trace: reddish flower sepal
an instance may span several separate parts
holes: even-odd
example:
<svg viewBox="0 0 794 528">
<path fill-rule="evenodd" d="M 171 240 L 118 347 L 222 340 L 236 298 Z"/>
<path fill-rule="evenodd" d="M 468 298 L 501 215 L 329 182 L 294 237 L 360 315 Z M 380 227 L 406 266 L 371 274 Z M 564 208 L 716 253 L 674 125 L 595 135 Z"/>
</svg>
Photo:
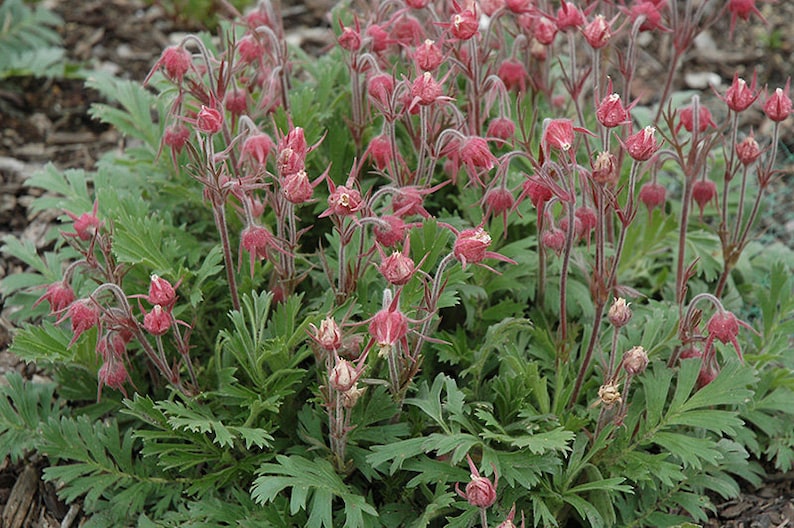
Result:
<svg viewBox="0 0 794 528">
<path fill-rule="evenodd" d="M 709 333 L 705 347 L 707 356 L 715 339 L 724 344 L 728 343 L 732 344 L 739 358 L 743 361 L 743 357 L 737 339 L 740 327 L 744 327 L 748 329 L 752 330 L 751 326 L 745 322 L 740 320 L 731 312 L 724 310 L 718 310 L 709 320 L 706 326 Z"/>
<path fill-rule="evenodd" d="M 494 252 L 487 250 L 491 243 L 491 237 L 481 226 L 471 229 L 466 229 L 462 231 L 458 231 L 451 226 L 445 225 L 457 235 L 453 248 L 453 255 L 461 263 L 464 270 L 468 264 L 474 264 L 482 266 L 497 273 L 494 269 L 482 263 L 486 258 L 490 258 L 513 264 L 518 264 L 514 260 Z"/>
<path fill-rule="evenodd" d="M 457 482 L 455 488 L 458 494 L 465 499 L 472 505 L 481 508 L 487 508 L 493 505 L 496 500 L 496 491 L 498 484 L 498 475 L 494 469 L 495 479 L 493 483 L 486 477 L 481 476 L 477 468 L 468 453 L 466 457 L 471 473 L 471 481 L 465 486 L 465 492 L 461 491 Z"/>
</svg>

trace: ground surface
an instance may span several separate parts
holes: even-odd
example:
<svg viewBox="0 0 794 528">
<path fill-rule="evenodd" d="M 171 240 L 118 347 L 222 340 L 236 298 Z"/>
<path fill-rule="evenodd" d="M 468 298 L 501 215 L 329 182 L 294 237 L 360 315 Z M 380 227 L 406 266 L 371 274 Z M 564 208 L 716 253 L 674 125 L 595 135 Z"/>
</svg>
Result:
<svg viewBox="0 0 794 528">
<path fill-rule="evenodd" d="M 50 160 L 61 168 L 91 168 L 101 154 L 122 144 L 118 133 L 92 121 L 86 111 L 99 96 L 84 88 L 79 80 L 34 80 L 22 79 L 0 85 L 0 236 L 10 233 L 41 245 L 43 232 L 52 225 L 54 214 L 32 214 L 27 210 L 32 198 L 23 184 L 24 179 Z M 70 60 L 111 71 L 124 78 L 142 80 L 163 49 L 177 37 L 184 24 L 166 17 L 161 9 L 145 6 L 142 0 L 50 0 L 45 4 L 57 11 L 66 22 L 62 32 Z M 784 0 L 778 4 L 761 6 L 769 25 L 739 31 L 728 40 L 727 21 L 722 21 L 684 61 L 685 77 L 693 88 L 704 79 L 718 79 L 727 86 L 735 71 L 750 79 L 754 66 L 771 87 L 782 86 L 794 70 L 794 36 L 788 26 L 794 15 L 794 2 Z M 16 467 L 0 461 L 0 526 L 11 528 L 26 526 L 45 527 L 79 525 L 79 508 L 67 509 L 57 498 L 52 487 L 41 483 L 38 476 L 44 461 L 34 458 Z M 760 528 L 794 526 L 794 474 L 773 474 L 760 489 L 747 489 L 740 498 L 725 503 L 715 498 L 718 509 L 707 527 Z M 790 206 L 794 197 L 791 152 L 794 148 L 793 120 L 789 119 L 781 147 L 786 172 L 769 201 L 770 214 L 765 218 L 766 236 L 794 246 L 794 211 Z M 286 2 L 283 11 L 292 40 L 320 49 L 328 42 L 325 17 L 331 0 L 316 0 L 305 2 Z M 5 353 L 12 329 L 3 315 L 14 307 L 0 306 L 0 372 L 15 369 L 35 377 L 36 367 L 23 365 Z M 646 94 L 652 82 L 642 80 L 659 78 L 652 55 L 648 55 L 636 89 L 638 95 Z M 22 270 L 18 263 L 0 260 L 0 277 Z M 748 113 L 748 123 L 763 127 L 760 113 Z"/>
</svg>

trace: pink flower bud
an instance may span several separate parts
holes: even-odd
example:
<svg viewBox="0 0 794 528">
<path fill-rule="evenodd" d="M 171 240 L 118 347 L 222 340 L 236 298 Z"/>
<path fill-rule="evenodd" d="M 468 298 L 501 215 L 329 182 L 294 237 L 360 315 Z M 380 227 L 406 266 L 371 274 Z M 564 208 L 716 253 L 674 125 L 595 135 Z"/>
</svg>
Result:
<svg viewBox="0 0 794 528">
<path fill-rule="evenodd" d="M 232 114 L 238 116 L 244 114 L 247 110 L 248 106 L 247 95 L 243 89 L 236 88 L 227 92 L 224 98 L 224 108 Z"/>
<path fill-rule="evenodd" d="M 343 343 L 341 330 L 338 324 L 331 317 L 327 317 L 320 322 L 319 329 L 313 325 L 310 325 L 313 331 L 312 339 L 320 345 L 323 350 L 330 352 L 341 349 Z"/>
<path fill-rule="evenodd" d="M 368 147 L 367 151 L 375 165 L 379 170 L 383 170 L 387 168 L 393 159 L 393 154 L 391 142 L 385 135 L 379 135 L 372 139 Z"/>
<path fill-rule="evenodd" d="M 561 229 L 556 227 L 551 227 L 543 232 L 541 236 L 541 242 L 543 246 L 553 251 L 558 256 L 561 254 L 565 246 L 566 238 L 565 232 Z"/>
<path fill-rule="evenodd" d="M 164 144 L 171 148 L 175 152 L 181 152 L 190 136 L 190 130 L 183 125 L 179 124 L 166 127 L 164 133 L 163 140 Z"/>
<path fill-rule="evenodd" d="M 513 137 L 515 133 L 516 127 L 514 123 L 511 119 L 504 117 L 498 117 L 490 120 L 486 135 L 503 141 L 506 141 Z"/>
<path fill-rule="evenodd" d="M 308 176 L 304 170 L 303 170 L 283 176 L 280 181 L 285 198 L 291 203 L 295 205 L 299 205 L 308 202 L 312 197 L 314 188 L 309 180 Z"/>
<path fill-rule="evenodd" d="M 167 76 L 174 81 L 180 82 L 189 69 L 192 61 L 192 56 L 188 51 L 181 47 L 177 46 L 173 46 L 164 50 L 160 60 L 165 70 Z"/>
<path fill-rule="evenodd" d="M 575 210 L 575 218 L 581 222 L 582 226 L 583 236 L 588 234 L 597 226 L 597 219 L 596 212 L 592 208 L 585 206 L 581 206 Z"/>
<path fill-rule="evenodd" d="M 101 367 L 98 372 L 98 378 L 99 386 L 97 399 L 100 400 L 102 387 L 106 386 L 120 391 L 126 395 L 123 385 L 130 378 L 122 360 L 110 357 Z"/>
<path fill-rule="evenodd" d="M 751 106 L 755 101 L 759 97 L 760 93 L 756 93 L 756 76 L 754 72 L 751 84 L 748 88 L 745 80 L 738 77 L 738 74 L 735 74 L 731 85 L 727 90 L 725 94 L 724 101 L 730 109 L 736 112 L 742 112 Z"/>
<path fill-rule="evenodd" d="M 680 111 L 679 117 L 680 121 L 676 129 L 676 133 L 683 126 L 689 133 L 693 132 L 694 126 L 694 112 L 693 105 L 690 105 Z M 711 113 L 708 108 L 702 105 L 698 105 L 698 132 L 701 133 L 705 132 L 709 126 L 717 128 L 713 120 Z"/>
<path fill-rule="evenodd" d="M 665 29 L 662 23 L 662 15 L 660 9 L 666 6 L 666 0 L 658 3 L 651 1 L 635 1 L 630 10 L 629 15 L 632 21 L 636 21 L 639 17 L 645 17 L 640 26 L 640 31 L 651 31 L 659 29 Z"/>
<path fill-rule="evenodd" d="M 548 119 L 543 123 L 542 145 L 566 152 L 571 149 L 574 139 L 574 133 L 573 122 L 569 119 L 560 118 L 558 119 Z"/>
<path fill-rule="evenodd" d="M 558 28 L 554 20 L 544 16 L 535 17 L 532 27 L 532 32 L 535 39 L 541 44 L 548 46 L 552 44 L 557 34 Z"/>
<path fill-rule="evenodd" d="M 344 359 L 339 359 L 336 364 L 332 369 L 329 375 L 329 385 L 335 390 L 341 392 L 345 392 L 351 389 L 355 384 L 358 378 L 358 373 L 354 365 Z"/>
<path fill-rule="evenodd" d="M 243 63 L 253 63 L 258 61 L 265 53 L 265 49 L 253 35 L 247 35 L 238 40 L 237 48 L 240 58 Z"/>
<path fill-rule="evenodd" d="M 260 165 L 265 165 L 271 150 L 276 146 L 270 136 L 264 133 L 258 133 L 250 136 L 244 141 L 241 151 L 241 158 L 246 159 L 251 159 Z"/>
<path fill-rule="evenodd" d="M 496 500 L 496 490 L 498 483 L 498 476 L 494 484 L 488 478 L 481 476 L 470 456 L 467 453 L 467 460 L 471 473 L 471 480 L 466 486 L 465 493 L 460 491 L 458 484 L 456 484 L 456 491 L 472 505 L 484 509 L 493 505 Z"/>
<path fill-rule="evenodd" d="M 639 194 L 639 199 L 648 209 L 649 213 L 655 208 L 664 205 L 666 198 L 666 188 L 660 184 L 651 182 L 648 182 L 641 187 Z"/>
<path fill-rule="evenodd" d="M 742 354 L 737 339 L 740 326 L 750 327 L 745 323 L 738 320 L 734 314 L 728 311 L 719 310 L 707 321 L 707 329 L 709 333 L 709 337 L 707 341 L 707 349 L 713 339 L 717 340 L 724 344 L 728 343 L 732 344 L 739 358 L 742 359 Z"/>
<path fill-rule="evenodd" d="M 308 146 L 304 134 L 303 128 L 299 127 L 294 127 L 278 142 L 278 153 L 276 162 L 278 171 L 281 176 L 295 173 L 305 169 L 305 160 L 308 150 Z"/>
<path fill-rule="evenodd" d="M 617 158 L 609 152 L 603 151 L 598 154 L 593 164 L 591 176 L 594 182 L 603 185 L 612 185 L 616 184 L 619 178 Z"/>
<path fill-rule="evenodd" d="M 152 274 L 150 278 L 150 284 L 147 297 L 146 296 L 147 301 L 153 305 L 160 305 L 167 308 L 173 305 L 176 299 L 176 293 L 174 287 L 167 280 L 162 278 L 155 274 Z"/>
<path fill-rule="evenodd" d="M 361 46 L 362 41 L 359 29 L 346 26 L 342 28 L 342 32 L 337 40 L 341 48 L 350 51 L 357 51 Z"/>
<path fill-rule="evenodd" d="M 606 21 L 605 17 L 602 15 L 597 15 L 592 21 L 587 24 L 583 30 L 584 38 L 593 49 L 600 49 L 606 46 L 612 38 L 611 29 L 611 23 Z"/>
<path fill-rule="evenodd" d="M 596 111 L 596 116 L 599 122 L 604 126 L 608 128 L 613 128 L 625 124 L 629 122 L 629 113 L 623 105 L 621 101 L 620 95 L 616 93 L 612 93 L 603 99 Z"/>
<path fill-rule="evenodd" d="M 655 128 L 651 126 L 647 126 L 642 130 L 628 137 L 625 141 L 625 147 L 629 155 L 636 161 L 647 161 L 657 152 L 660 147 L 655 138 Z"/>
<path fill-rule="evenodd" d="M 155 304 L 151 311 L 145 314 L 143 324 L 145 330 L 155 336 L 160 336 L 165 334 L 170 329 L 172 318 L 170 313 L 163 310 L 159 304 Z"/>
<path fill-rule="evenodd" d="M 368 96 L 382 107 L 387 109 L 390 105 L 391 98 L 394 91 L 394 80 L 391 74 L 379 73 L 369 77 L 367 83 L 367 90 Z"/>
<path fill-rule="evenodd" d="M 458 154 L 462 162 L 473 171 L 476 169 L 489 170 L 493 168 L 497 162 L 496 157 L 492 154 L 485 138 L 474 136 L 469 136 L 459 142 L 459 149 Z"/>
<path fill-rule="evenodd" d="M 434 41 L 427 39 L 424 43 L 417 47 L 413 54 L 413 58 L 418 68 L 422 71 L 434 71 L 440 66 L 444 59 L 440 48 Z"/>
<path fill-rule="evenodd" d="M 380 25 L 372 24 L 366 29 L 366 35 L 370 43 L 371 50 L 376 53 L 380 53 L 387 49 L 391 42 L 388 34 Z"/>
<path fill-rule="evenodd" d="M 556 24 L 560 31 L 576 30 L 584 26 L 585 22 L 584 13 L 572 3 L 562 0 L 561 2 L 561 6 L 557 11 Z"/>
<path fill-rule="evenodd" d="M 395 251 L 390 256 L 383 258 L 381 265 L 378 268 L 382 275 L 390 284 L 398 286 L 403 285 L 409 282 L 416 270 L 415 263 L 410 257 L 399 251 Z"/>
<path fill-rule="evenodd" d="M 517 60 L 511 59 L 507 59 L 501 63 L 497 71 L 497 76 L 501 79 L 507 90 L 517 90 L 521 92 L 526 92 L 526 84 L 529 76 L 523 64 Z"/>
<path fill-rule="evenodd" d="M 376 224 L 373 230 L 377 242 L 383 246 L 391 248 L 404 241 L 407 227 L 405 223 L 400 217 L 392 215 L 385 215 L 380 218 L 380 223 Z"/>
<path fill-rule="evenodd" d="M 467 263 L 477 264 L 483 261 L 486 257 L 487 249 L 491 243 L 491 237 L 481 226 L 473 229 L 466 229 L 460 232 L 453 246 L 453 254 L 462 264 L 465 267 Z"/>
<path fill-rule="evenodd" d="M 645 371 L 649 362 L 647 353 L 642 346 L 636 346 L 625 352 L 622 362 L 624 370 L 630 375 L 638 375 Z"/>
<path fill-rule="evenodd" d="M 76 233 L 64 233 L 65 236 L 76 237 L 83 241 L 91 240 L 96 234 L 103 223 L 97 218 L 98 204 L 95 200 L 91 213 L 84 213 L 78 216 L 68 211 L 64 212 L 73 220 L 73 227 Z"/>
<path fill-rule="evenodd" d="M 534 7 L 531 0 L 504 0 L 504 6 L 511 12 L 515 14 L 525 14 L 531 12 L 532 8 Z"/>
<path fill-rule="evenodd" d="M 712 181 L 708 179 L 703 180 L 699 180 L 694 183 L 692 189 L 692 198 L 699 206 L 701 218 L 702 217 L 705 205 L 716 198 L 717 192 L 716 184 Z"/>
<path fill-rule="evenodd" d="M 249 253 L 249 260 L 251 272 L 253 274 L 255 261 L 258 260 L 269 258 L 268 253 L 270 249 L 274 249 L 284 254 L 288 254 L 285 250 L 280 247 L 276 238 L 266 227 L 258 225 L 251 224 L 242 231 L 240 243 L 240 255 L 242 255 L 242 248 Z"/>
<path fill-rule="evenodd" d="M 381 347 L 392 346 L 404 339 L 408 332 L 408 319 L 400 310 L 398 304 L 398 297 L 392 299 L 390 290 L 384 291 L 384 307 L 375 314 L 371 320 L 368 328 L 370 335 L 374 338 L 376 343 Z"/>
<path fill-rule="evenodd" d="M 792 110 L 792 102 L 788 94 L 789 93 L 790 79 L 786 81 L 785 89 L 777 88 L 773 94 L 768 98 L 764 104 L 764 111 L 767 117 L 773 121 L 780 122 L 788 118 Z"/>
<path fill-rule="evenodd" d="M 696 382 L 696 388 L 702 388 L 706 386 L 712 382 L 717 376 L 719 372 L 717 368 L 712 364 L 706 364 L 704 363 L 701 367 Z"/>
<path fill-rule="evenodd" d="M 742 141 L 736 144 L 736 154 L 742 164 L 748 166 L 757 160 L 761 153 L 759 145 L 752 134 L 751 134 Z"/>
<path fill-rule="evenodd" d="M 221 131 L 223 124 L 223 115 L 216 109 L 202 105 L 200 110 L 196 118 L 196 127 L 200 132 L 211 135 Z"/>
<path fill-rule="evenodd" d="M 515 201 L 512 194 L 509 189 L 499 186 L 491 188 L 487 191 L 483 198 L 486 208 L 487 213 L 489 216 L 493 214 L 496 215 L 507 213 L 513 208 Z"/>
<path fill-rule="evenodd" d="M 554 196 L 553 195 L 552 190 L 542 181 L 536 176 L 532 176 L 525 180 L 522 185 L 522 196 L 529 196 L 530 200 L 534 207 L 539 208 Z"/>
<path fill-rule="evenodd" d="M 74 301 L 75 297 L 74 293 L 71 287 L 62 281 L 57 281 L 47 286 L 46 291 L 33 305 L 33 307 L 37 306 L 42 302 L 46 300 L 50 306 L 50 313 L 55 314 L 60 312 L 67 308 Z"/>
<path fill-rule="evenodd" d="M 695 346 L 688 346 L 684 348 L 679 352 L 679 360 L 691 359 L 696 358 L 702 358 L 703 354 L 701 350 Z"/>
<path fill-rule="evenodd" d="M 91 299 L 84 298 L 73 302 L 68 309 L 65 317 L 71 319 L 71 328 L 74 335 L 70 344 L 74 343 L 82 333 L 98 325 L 100 316 L 99 309 Z"/>
<path fill-rule="evenodd" d="M 615 328 L 621 328 L 629 322 L 633 315 L 629 305 L 624 298 L 616 298 L 608 311 L 608 319 Z"/>
</svg>

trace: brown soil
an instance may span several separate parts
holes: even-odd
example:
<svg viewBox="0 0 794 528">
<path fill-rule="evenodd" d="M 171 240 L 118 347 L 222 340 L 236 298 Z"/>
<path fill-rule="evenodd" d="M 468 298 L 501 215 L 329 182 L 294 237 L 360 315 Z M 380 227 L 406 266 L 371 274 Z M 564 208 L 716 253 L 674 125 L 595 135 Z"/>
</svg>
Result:
<svg viewBox="0 0 794 528">
<path fill-rule="evenodd" d="M 91 120 L 87 112 L 91 104 L 100 100 L 98 94 L 86 89 L 80 80 L 15 79 L 0 85 L 0 236 L 12 234 L 34 242 L 42 249 L 43 234 L 54 222 L 54 213 L 33 214 L 27 210 L 33 197 L 22 182 L 49 161 L 61 168 L 92 168 L 101 154 L 121 146 L 119 133 Z M 157 7 L 147 7 L 142 0 L 50 0 L 45 4 L 59 13 L 65 21 L 62 33 L 70 61 L 108 70 L 126 79 L 142 80 L 165 46 L 173 43 L 182 27 Z M 739 32 L 728 42 L 726 21 L 721 22 L 684 61 L 683 70 L 692 85 L 714 73 L 727 86 L 735 71 L 749 79 L 755 66 L 759 76 L 773 87 L 785 84 L 793 66 L 794 34 L 787 29 L 794 16 L 794 1 L 773 5 L 760 6 L 770 24 Z M 79 507 L 68 508 L 56 498 L 53 488 L 39 480 L 43 461 L 35 456 L 20 464 L 0 463 L 0 527 L 47 527 L 76 525 L 80 522 Z M 706 526 L 740 528 L 794 526 L 794 474 L 771 475 L 759 490 L 747 489 L 740 498 L 717 504 L 717 512 Z M 286 1 L 282 11 L 291 39 L 316 50 L 329 43 L 326 17 L 332 0 Z M 770 201 L 772 213 L 765 220 L 769 236 L 794 247 L 794 212 L 790 209 L 794 137 L 790 118 L 781 148 L 787 170 Z M 13 307 L 0 304 L 0 373 L 15 369 L 29 377 L 36 376 L 36 368 L 19 363 L 6 352 L 13 328 L 4 316 Z M 649 86 L 660 74 L 650 59 L 641 74 L 637 92 L 643 93 L 643 78 Z M 18 262 L 0 260 L 0 277 L 23 270 Z M 762 125 L 761 113 L 747 115 L 748 124 Z"/>
</svg>

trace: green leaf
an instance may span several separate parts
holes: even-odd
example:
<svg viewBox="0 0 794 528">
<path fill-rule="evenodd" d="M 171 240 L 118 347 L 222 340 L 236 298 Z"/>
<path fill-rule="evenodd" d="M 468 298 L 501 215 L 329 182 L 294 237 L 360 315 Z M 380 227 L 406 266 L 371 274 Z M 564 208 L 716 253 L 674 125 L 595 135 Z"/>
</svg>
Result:
<svg viewBox="0 0 794 528">
<path fill-rule="evenodd" d="M 52 418 L 59 416 L 60 411 L 58 402 L 54 398 L 55 384 L 41 384 L 23 380 L 17 372 L 10 372 L 5 377 L 6 384 L 0 386 L 0 457 L 10 456 L 12 463 L 16 463 L 24 457 L 28 452 L 40 447 L 40 430 L 41 424 Z"/>
<path fill-rule="evenodd" d="M 297 455 L 291 456 L 277 455 L 275 463 L 263 464 L 259 469 L 260 476 L 255 480 L 251 490 L 251 496 L 258 504 L 266 504 L 272 501 L 287 488 L 291 488 L 290 507 L 293 514 L 301 510 L 309 512 L 308 526 L 314 528 L 327 527 L 334 528 L 333 506 L 334 498 L 342 499 L 344 506 L 344 526 L 352 528 L 365 526 L 363 517 L 378 517 L 377 510 L 367 502 L 365 498 L 353 492 L 336 473 L 330 463 L 322 459 L 310 460 Z"/>
</svg>

